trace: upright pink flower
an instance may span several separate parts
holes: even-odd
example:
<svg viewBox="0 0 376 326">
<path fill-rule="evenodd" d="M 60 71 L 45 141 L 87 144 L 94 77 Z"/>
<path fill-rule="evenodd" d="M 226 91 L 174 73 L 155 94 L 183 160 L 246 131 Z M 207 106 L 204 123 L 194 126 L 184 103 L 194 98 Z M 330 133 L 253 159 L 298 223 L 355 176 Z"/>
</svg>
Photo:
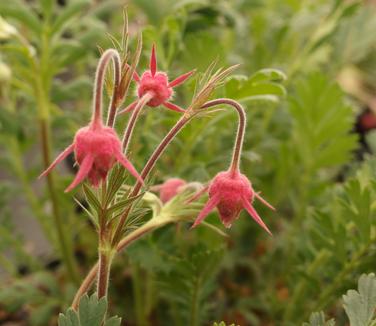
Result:
<svg viewBox="0 0 376 326">
<path fill-rule="evenodd" d="M 147 103 L 148 106 L 155 107 L 162 105 L 168 109 L 179 112 L 185 112 L 185 110 L 174 104 L 169 101 L 173 94 L 173 88 L 182 84 L 194 73 L 194 70 L 180 76 L 171 82 L 168 81 L 168 76 L 165 72 L 157 71 L 157 62 L 155 46 L 153 44 L 150 61 L 150 69 L 146 71 L 140 77 L 136 72 L 134 75 L 134 79 L 138 85 L 137 90 L 137 94 L 140 99 L 149 92 L 152 97 Z M 136 107 L 138 100 L 136 100 L 120 113 L 130 112 Z"/>
<path fill-rule="evenodd" d="M 253 189 L 251 183 L 244 174 L 242 174 L 237 170 L 228 170 L 217 174 L 211 182 L 208 189 L 209 197 L 208 201 L 196 219 L 192 227 L 195 227 L 202 222 L 213 209 L 217 206 L 222 223 L 228 228 L 232 226 L 233 221 L 237 219 L 242 209 L 245 208 L 254 220 L 270 234 L 272 234 L 253 207 L 253 202 L 256 197 L 259 200 L 268 207 L 274 210 L 274 208 L 268 203 L 257 193 Z"/>
<path fill-rule="evenodd" d="M 89 125 L 78 130 L 75 136 L 72 144 L 67 147 L 41 175 L 40 177 L 47 175 L 56 165 L 67 157 L 72 152 L 74 152 L 76 161 L 79 166 L 79 170 L 71 184 L 67 187 L 66 192 L 70 191 L 80 183 L 87 177 L 92 185 L 97 186 L 101 180 L 105 179 L 109 171 L 117 161 L 121 164 L 136 178 L 141 182 L 143 181 L 133 166 L 123 154 L 121 142 L 114 129 L 103 125 L 101 114 L 102 91 L 104 74 L 105 69 L 110 59 L 118 55 L 116 51 L 112 50 L 107 50 L 102 56 L 98 65 L 96 79 L 93 118 Z"/>
</svg>

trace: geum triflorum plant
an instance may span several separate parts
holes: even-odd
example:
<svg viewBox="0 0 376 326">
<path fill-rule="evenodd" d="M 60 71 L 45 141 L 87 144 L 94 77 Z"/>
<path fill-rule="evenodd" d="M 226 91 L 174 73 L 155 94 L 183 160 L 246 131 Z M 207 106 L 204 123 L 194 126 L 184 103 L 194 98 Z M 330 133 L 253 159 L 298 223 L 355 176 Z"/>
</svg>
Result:
<svg viewBox="0 0 376 326">
<path fill-rule="evenodd" d="M 181 221 L 191 221 L 195 218 L 194 227 L 201 223 L 211 210 L 217 207 L 223 224 L 229 228 L 244 207 L 255 221 L 269 233 L 271 233 L 253 206 L 254 198 L 258 199 L 269 208 L 274 209 L 252 187 L 251 183 L 245 175 L 240 172 L 240 161 L 246 125 L 246 114 L 244 108 L 237 102 L 231 99 L 223 98 L 209 100 L 215 90 L 237 66 L 213 71 L 214 65 L 210 66 L 199 82 L 191 103 L 186 110 L 168 102 L 172 94 L 172 88 L 184 82 L 193 72 L 186 73 L 169 83 L 167 73 L 157 71 L 155 48 L 153 45 L 149 69 L 140 78 L 135 72 L 135 64 L 130 65 L 121 61 L 119 53 L 114 48 L 104 51 L 98 65 L 94 87 L 93 116 L 89 125 L 78 131 L 72 144 L 58 156 L 52 164 L 42 175 L 48 173 L 72 151 L 80 170 L 67 190 L 71 190 L 86 178 L 93 188 L 84 185 L 84 192 L 91 208 L 88 212 L 96 227 L 99 235 L 98 262 L 92 269 L 82 284 L 75 297 L 72 308 L 77 310 L 81 298 L 90 288 L 95 279 L 97 279 L 97 294 L 99 299 L 107 296 L 110 268 L 115 254 L 143 235 L 166 224 Z M 160 198 L 147 191 L 142 192 L 144 184 L 158 160 L 171 142 L 186 125 L 196 117 L 200 117 L 219 105 L 226 105 L 236 110 L 239 119 L 231 163 L 227 171 L 220 172 L 206 186 L 176 178 L 168 180 L 162 185 L 151 186 L 151 190 L 160 191 Z M 152 153 L 139 175 L 126 156 L 136 121 L 143 106 L 153 107 L 162 105 L 181 114 L 179 119 Z M 113 60 L 113 90 L 108 113 L 107 126 L 102 123 L 102 89 L 105 82 L 105 71 L 111 59 Z M 133 102 L 124 110 L 118 110 L 126 94 L 118 94 L 125 89 L 120 84 L 125 74 L 128 79 L 133 77 L 137 84 L 138 99 Z M 129 222 L 134 216 L 136 203 L 142 202 L 152 208 L 152 218 L 133 231 L 129 231 Z M 116 112 L 132 112 L 125 129 L 122 144 L 113 127 L 117 116 Z M 133 187 L 126 184 L 125 167 L 137 180 Z M 196 200 L 208 190 L 209 200 L 204 207 Z"/>
</svg>

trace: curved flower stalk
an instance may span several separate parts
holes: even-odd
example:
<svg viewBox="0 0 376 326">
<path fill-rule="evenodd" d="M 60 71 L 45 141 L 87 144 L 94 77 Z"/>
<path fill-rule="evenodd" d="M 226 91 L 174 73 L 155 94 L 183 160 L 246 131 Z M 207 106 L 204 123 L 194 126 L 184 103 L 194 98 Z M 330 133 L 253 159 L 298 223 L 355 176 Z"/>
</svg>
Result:
<svg viewBox="0 0 376 326">
<path fill-rule="evenodd" d="M 89 125 L 78 130 L 75 136 L 72 144 L 67 147 L 41 175 L 40 177 L 44 176 L 51 172 L 57 164 L 67 157 L 71 152 L 75 152 L 75 159 L 79 166 L 79 170 L 71 184 L 67 187 L 66 192 L 70 191 L 74 188 L 87 177 L 93 186 L 97 186 L 100 182 L 106 178 L 108 172 L 117 161 L 121 164 L 140 182 L 144 182 L 143 181 L 131 163 L 122 153 L 121 141 L 113 128 L 104 126 L 102 120 L 102 92 L 103 88 L 105 71 L 110 60 L 117 62 L 114 66 L 115 70 L 119 67 L 120 58 L 118 52 L 112 48 L 103 53 L 97 68 L 94 89 L 94 98 L 92 119 Z M 114 75 L 120 75 L 117 71 Z"/>
<path fill-rule="evenodd" d="M 180 85 L 186 81 L 195 71 L 195 69 L 178 77 L 169 83 L 168 79 L 168 75 L 164 72 L 157 70 L 157 61 L 155 44 L 153 45 L 150 60 L 149 70 L 145 71 L 140 77 L 136 72 L 132 75 L 137 84 L 137 94 L 139 99 L 133 102 L 126 108 L 118 114 L 132 111 L 135 109 L 138 102 L 145 94 L 150 93 L 153 95 L 146 104 L 151 107 L 156 107 L 161 105 L 170 110 L 182 113 L 186 111 L 185 110 L 169 101 L 173 95 L 173 88 Z"/>
<path fill-rule="evenodd" d="M 253 206 L 253 202 L 255 197 L 272 210 L 275 209 L 257 193 L 253 189 L 251 183 L 245 175 L 240 173 L 239 166 L 245 131 L 246 121 L 245 111 L 239 103 L 230 99 L 218 99 L 207 102 L 201 108 L 207 108 L 221 104 L 226 104 L 231 106 L 237 110 L 239 117 L 238 129 L 235 142 L 231 164 L 229 170 L 218 173 L 210 183 L 208 189 L 209 199 L 205 206 L 196 219 L 192 227 L 195 227 L 202 222 L 216 206 L 219 212 L 220 218 L 222 222 L 227 228 L 231 227 L 233 221 L 237 219 L 242 209 L 245 208 L 254 220 L 266 231 L 271 235 L 270 231 L 256 211 Z"/>
<path fill-rule="evenodd" d="M 123 152 L 126 153 L 128 152 L 129 146 L 133 133 L 137 120 L 142 110 L 149 100 L 153 97 L 153 93 L 151 92 L 147 92 L 147 93 L 143 95 L 137 103 L 128 122 L 125 130 L 122 144 Z"/>
</svg>

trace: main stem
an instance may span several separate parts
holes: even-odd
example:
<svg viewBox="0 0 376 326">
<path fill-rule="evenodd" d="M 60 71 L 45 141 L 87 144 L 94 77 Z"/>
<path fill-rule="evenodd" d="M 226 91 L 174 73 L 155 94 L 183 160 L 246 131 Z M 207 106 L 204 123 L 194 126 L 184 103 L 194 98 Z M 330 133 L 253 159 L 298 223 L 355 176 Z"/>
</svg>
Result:
<svg viewBox="0 0 376 326">
<path fill-rule="evenodd" d="M 113 254 L 109 251 L 103 248 L 100 248 L 99 251 L 98 277 L 97 286 L 97 292 L 98 298 L 106 297 L 107 296 L 109 280 L 110 268 L 113 256 Z"/>
<path fill-rule="evenodd" d="M 155 229 L 164 225 L 164 223 L 157 224 L 154 220 L 149 220 L 149 221 L 122 239 L 117 246 L 116 253 L 121 251 L 130 244 L 144 235 L 150 232 Z M 99 262 L 97 262 L 92 268 L 82 283 L 79 289 L 76 294 L 74 299 L 72 303 L 72 308 L 77 310 L 80 299 L 89 289 L 94 282 L 98 274 L 99 266 Z"/>
</svg>

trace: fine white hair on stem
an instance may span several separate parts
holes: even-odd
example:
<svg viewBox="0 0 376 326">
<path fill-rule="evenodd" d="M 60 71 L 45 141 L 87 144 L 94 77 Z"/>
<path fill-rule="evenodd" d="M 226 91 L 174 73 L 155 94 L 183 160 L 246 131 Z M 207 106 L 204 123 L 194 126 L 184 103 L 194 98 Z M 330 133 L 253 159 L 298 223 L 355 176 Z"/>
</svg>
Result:
<svg viewBox="0 0 376 326">
<path fill-rule="evenodd" d="M 120 78 L 121 62 L 120 56 L 117 50 L 113 49 L 107 49 L 102 55 L 99 61 L 96 72 L 94 86 L 94 92 L 93 111 L 92 122 L 93 126 L 97 126 L 102 123 L 102 107 L 103 89 L 105 77 L 105 73 L 110 60 L 112 59 L 113 63 L 114 71 L 114 89 L 112 97 L 111 102 L 115 101 L 116 93 Z"/>
</svg>

